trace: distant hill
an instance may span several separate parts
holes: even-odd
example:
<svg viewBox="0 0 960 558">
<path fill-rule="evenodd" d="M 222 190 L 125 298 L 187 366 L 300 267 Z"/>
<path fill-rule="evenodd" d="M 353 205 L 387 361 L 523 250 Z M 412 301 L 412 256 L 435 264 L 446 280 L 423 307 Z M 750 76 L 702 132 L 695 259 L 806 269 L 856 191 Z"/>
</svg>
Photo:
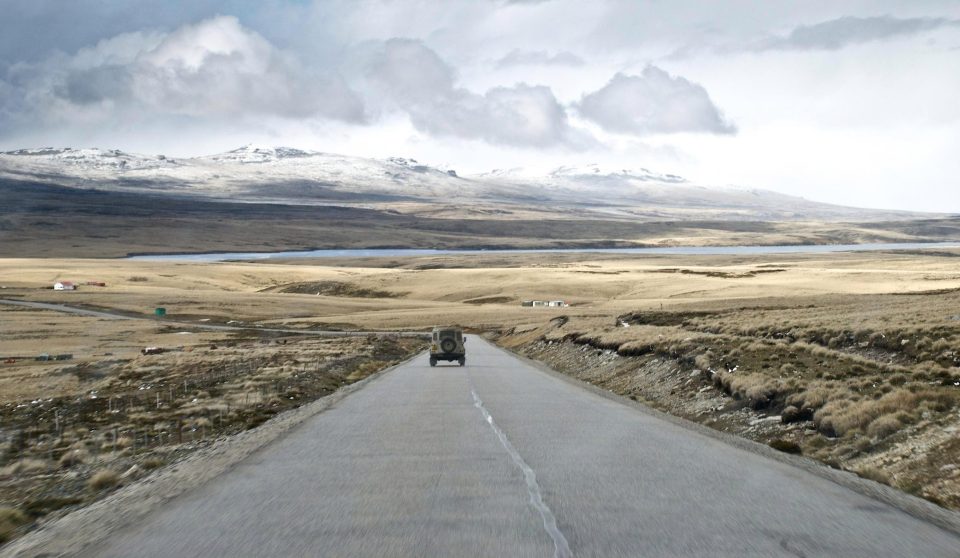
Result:
<svg viewBox="0 0 960 558">
<path fill-rule="evenodd" d="M 915 219 L 929 214 L 861 209 L 820 203 L 765 190 L 698 185 L 672 174 L 663 174 L 644 169 L 614 169 L 593 165 L 559 168 L 544 174 L 531 174 L 519 169 L 493 171 L 470 176 L 448 168 L 438 168 L 407 158 L 368 159 L 281 147 L 246 146 L 225 153 L 193 158 L 132 154 L 118 150 L 55 148 L 27 149 L 0 153 L 0 178 L 106 191 L 185 196 L 205 199 L 307 205 L 358 205 L 438 217 L 469 217 L 472 210 L 487 216 L 505 210 L 516 212 L 559 212 L 572 216 L 647 220 L 684 219 L 834 221 Z"/>
</svg>

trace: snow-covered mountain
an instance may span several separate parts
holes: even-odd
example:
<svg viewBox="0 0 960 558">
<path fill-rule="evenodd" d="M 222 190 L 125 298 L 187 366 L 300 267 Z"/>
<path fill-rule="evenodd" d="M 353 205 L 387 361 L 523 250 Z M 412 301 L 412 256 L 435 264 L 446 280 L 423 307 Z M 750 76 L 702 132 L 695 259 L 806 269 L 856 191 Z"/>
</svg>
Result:
<svg viewBox="0 0 960 558">
<path fill-rule="evenodd" d="M 306 158 L 323 154 L 313 151 L 306 151 L 294 148 L 284 147 L 259 147 L 251 145 L 247 145 L 238 149 L 219 154 L 202 157 L 200 159 L 223 162 L 252 163 L 260 164 L 265 163 L 274 163 L 282 160 L 294 158 Z"/>
<path fill-rule="evenodd" d="M 38 148 L 36 149 L 21 149 L 0 154 L 4 161 L 11 163 L 11 167 L 55 171 L 61 171 L 65 174 L 72 172 L 79 174 L 89 171 L 124 171 L 162 168 L 176 166 L 177 162 L 162 155 L 153 157 L 127 153 L 119 150 L 106 150 L 95 148 L 80 149 L 66 148 Z"/>
<path fill-rule="evenodd" d="M 453 169 L 432 166 L 407 158 L 369 159 L 282 147 L 247 146 L 224 153 L 192 158 L 132 154 L 117 150 L 56 148 L 25 149 L 0 153 L 0 178 L 111 191 L 163 193 L 223 200 L 296 204 L 425 205 L 512 207 L 589 211 L 630 218 L 813 219 L 861 219 L 906 217 L 911 214 L 862 210 L 818 203 L 769 191 L 731 187 L 710 187 L 694 184 L 677 175 L 658 173 L 644 168 L 628 169 L 603 167 L 599 165 L 564 166 L 542 174 L 519 169 L 498 170 L 476 175 L 461 175 Z"/>
<path fill-rule="evenodd" d="M 292 202 L 316 199 L 335 194 L 426 198 L 461 194 L 463 184 L 455 178 L 455 172 L 432 168 L 410 159 L 396 158 L 376 160 L 281 147 L 246 146 L 226 153 L 192 158 L 175 159 L 160 155 L 134 155 L 115 150 L 85 149 L 27 149 L 0 153 L 0 177 L 15 179 L 37 179 L 68 186 L 135 191 L 163 191 L 207 197 Z"/>
</svg>

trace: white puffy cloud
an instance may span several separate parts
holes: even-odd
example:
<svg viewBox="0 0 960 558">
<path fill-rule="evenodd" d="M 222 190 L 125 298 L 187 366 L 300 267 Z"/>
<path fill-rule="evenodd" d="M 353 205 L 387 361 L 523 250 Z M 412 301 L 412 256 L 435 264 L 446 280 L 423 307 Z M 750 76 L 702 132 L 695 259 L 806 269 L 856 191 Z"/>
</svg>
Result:
<svg viewBox="0 0 960 558">
<path fill-rule="evenodd" d="M 496 87 L 481 95 L 458 89 L 452 91 L 446 96 L 431 103 L 411 106 L 409 110 L 412 122 L 418 129 L 435 135 L 482 139 L 491 143 L 525 146 L 545 147 L 564 144 L 574 146 L 579 139 L 568 124 L 566 112 L 547 87 L 519 84 L 509 87 Z"/>
<path fill-rule="evenodd" d="M 639 76 L 617 73 L 603 88 L 583 96 L 578 106 L 581 115 L 609 131 L 638 135 L 666 134 L 684 132 L 706 132 L 718 134 L 733 134 L 737 129 L 724 118 L 712 101 L 704 87 L 679 76 L 675 77 L 655 66 L 647 66 Z"/>
<path fill-rule="evenodd" d="M 562 145 L 570 147 L 581 147 L 591 142 L 586 135 L 571 128 L 564 108 L 557 100 L 549 87 L 523 84 L 493 87 L 481 95 L 456 86 L 456 72 L 433 51 L 420 41 L 405 39 L 391 39 L 383 43 L 366 61 L 366 78 L 373 82 L 379 93 L 392 99 L 400 109 L 408 113 L 412 123 L 418 130 L 433 135 L 477 139 L 496 144 L 543 147 Z"/>
<path fill-rule="evenodd" d="M 19 118 L 46 120 L 58 125 L 115 118 L 150 118 L 160 115 L 219 119 L 253 115 L 288 118 L 320 117 L 353 122 L 363 121 L 364 113 L 361 101 L 337 75 L 315 73 L 308 70 L 291 55 L 278 49 L 257 33 L 245 28 L 233 16 L 218 16 L 165 33 L 155 32 L 133 32 L 103 40 L 72 55 L 57 54 L 39 63 L 14 65 L 9 69 L 5 81 L 15 94 L 3 104 L 17 103 Z"/>
<path fill-rule="evenodd" d="M 605 162 L 618 166 L 643 165 L 707 182 L 726 182 L 773 188 L 828 201 L 888 206 L 958 208 L 955 182 L 960 111 L 956 102 L 960 74 L 944 70 L 958 66 L 960 4 L 954 0 L 765 1 L 759 10 L 755 0 L 642 2 L 634 0 L 486 0 L 159 0 L 75 2 L 33 0 L 4 3 L 0 20 L 0 150 L 41 145 L 99 146 L 180 155 L 211 153 L 251 141 L 370 156 L 406 155 L 481 170 L 496 166 Z M 799 153 L 810 173 L 800 176 L 785 159 Z M 385 53 L 383 45 L 396 36 L 410 41 Z M 651 63 L 687 80 L 643 70 Z M 562 53 L 575 53 L 590 61 L 579 66 Z M 600 140 L 590 144 L 583 125 Z M 895 141 L 909 131 L 911 142 Z"/>
</svg>

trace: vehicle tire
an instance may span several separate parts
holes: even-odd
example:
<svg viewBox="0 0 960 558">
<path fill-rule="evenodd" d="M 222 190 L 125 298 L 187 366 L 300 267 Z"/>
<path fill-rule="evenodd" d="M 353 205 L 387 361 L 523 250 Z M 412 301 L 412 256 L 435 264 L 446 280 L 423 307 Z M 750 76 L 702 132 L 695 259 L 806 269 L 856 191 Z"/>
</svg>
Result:
<svg viewBox="0 0 960 558">
<path fill-rule="evenodd" d="M 440 347 L 443 352 L 448 353 L 452 353 L 456 351 L 457 345 L 456 340 L 448 338 L 444 339 L 440 342 Z"/>
<path fill-rule="evenodd" d="M 459 365 L 462 366 L 460 367 L 465 366 L 465 361 L 466 363 L 465 357 L 461 357 L 459 360 Z"/>
<path fill-rule="evenodd" d="M 437 363 L 437 359 L 436 359 L 432 357 L 430 359 L 430 365 L 431 367 L 435 367 Z"/>
</svg>

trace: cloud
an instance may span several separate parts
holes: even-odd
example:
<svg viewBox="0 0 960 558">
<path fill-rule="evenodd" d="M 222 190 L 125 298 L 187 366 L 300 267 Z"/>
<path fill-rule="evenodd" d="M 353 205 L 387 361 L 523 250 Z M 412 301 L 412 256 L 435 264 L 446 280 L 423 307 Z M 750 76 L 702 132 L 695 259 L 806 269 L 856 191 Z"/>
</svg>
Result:
<svg viewBox="0 0 960 558">
<path fill-rule="evenodd" d="M 481 95 L 458 89 L 434 103 L 410 107 L 411 122 L 419 129 L 434 135 L 460 137 L 470 139 L 481 139 L 489 143 L 536 147 L 546 147 L 562 144 L 573 144 L 575 137 L 568 124 L 566 112 L 548 87 L 520 84 L 510 87 L 496 87 Z"/>
<path fill-rule="evenodd" d="M 391 98 L 404 107 L 427 103 L 448 96 L 453 91 L 457 73 L 430 48 L 418 40 L 393 38 L 380 44 L 363 63 L 365 76 L 377 86 L 379 95 Z"/>
<path fill-rule="evenodd" d="M 639 76 L 618 73 L 602 88 L 583 97 L 578 106 L 580 114 L 609 131 L 637 135 L 665 134 L 683 132 L 704 132 L 718 134 L 733 134 L 737 132 L 734 125 L 726 121 L 703 87 L 682 77 L 674 77 L 656 66 L 647 66 Z"/>
<path fill-rule="evenodd" d="M 752 46 L 750 50 L 837 50 L 849 45 L 912 35 L 945 27 L 960 27 L 960 20 L 941 18 L 898 18 L 887 15 L 875 17 L 859 17 L 847 16 L 812 25 L 795 27 L 788 35 L 764 40 Z"/>
<path fill-rule="evenodd" d="M 514 66 L 527 65 L 554 66 L 566 66 L 575 67 L 584 65 L 585 61 L 576 55 L 567 51 L 563 51 L 553 54 L 546 51 L 527 51 L 515 49 L 497 61 L 497 66 L 501 68 Z"/>
<path fill-rule="evenodd" d="M 235 17 L 219 16 L 167 32 L 138 32 L 119 35 L 78 51 L 72 55 L 58 54 L 36 64 L 18 64 L 10 68 L 4 81 L 14 89 L 19 111 L 21 119 L 37 119 L 66 123 L 115 118 L 151 118 L 159 116 L 208 118 L 231 118 L 250 115 L 289 118 L 317 117 L 359 123 L 364 119 L 363 106 L 358 96 L 336 75 L 315 73 L 308 70 L 293 56 L 275 47 L 260 35 L 242 26 Z"/>
<path fill-rule="evenodd" d="M 566 111 L 548 87 L 523 84 L 497 87 L 480 94 L 456 86 L 456 71 L 419 40 L 392 39 L 384 42 L 366 61 L 366 77 L 373 82 L 378 93 L 392 99 L 398 108 L 407 113 L 416 129 L 432 135 L 484 140 L 489 143 L 531 147 L 544 147 L 562 145 L 577 147 L 590 143 L 586 136 L 570 127 Z"/>
</svg>

